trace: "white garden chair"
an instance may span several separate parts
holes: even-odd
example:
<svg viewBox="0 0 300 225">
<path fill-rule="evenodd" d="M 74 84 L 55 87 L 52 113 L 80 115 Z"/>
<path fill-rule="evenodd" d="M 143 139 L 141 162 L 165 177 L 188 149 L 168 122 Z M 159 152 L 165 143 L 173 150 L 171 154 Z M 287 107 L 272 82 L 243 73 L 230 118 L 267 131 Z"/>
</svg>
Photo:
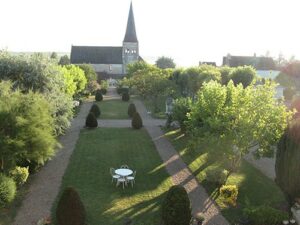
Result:
<svg viewBox="0 0 300 225">
<path fill-rule="evenodd" d="M 121 167 L 119 168 L 124 169 L 129 169 L 129 166 L 125 164 L 126 165 L 121 165 Z"/>
<path fill-rule="evenodd" d="M 117 180 L 121 177 L 119 175 L 115 174 L 115 169 L 114 168 L 110 168 L 110 173 L 112 177 L 112 183 L 115 178 Z"/>
<path fill-rule="evenodd" d="M 136 171 L 134 171 L 132 176 L 128 176 L 127 175 L 126 180 L 131 183 L 131 184 L 133 188 L 133 185 L 135 182 Z"/>
<path fill-rule="evenodd" d="M 125 183 L 127 185 L 126 181 L 127 183 L 127 181 L 125 177 L 121 177 L 117 179 L 117 181 L 116 188 L 121 182 L 124 190 Z"/>
</svg>

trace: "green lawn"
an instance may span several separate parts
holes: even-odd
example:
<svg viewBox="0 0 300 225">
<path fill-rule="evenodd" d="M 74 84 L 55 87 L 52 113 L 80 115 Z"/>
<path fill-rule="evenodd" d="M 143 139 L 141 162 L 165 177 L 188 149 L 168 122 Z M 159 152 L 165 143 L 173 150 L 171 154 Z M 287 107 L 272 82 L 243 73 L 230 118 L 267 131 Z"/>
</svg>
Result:
<svg viewBox="0 0 300 225">
<path fill-rule="evenodd" d="M 105 101 L 97 102 L 97 103 L 100 108 L 101 112 L 100 118 L 103 119 L 129 119 L 129 117 L 127 113 L 128 111 L 128 107 L 131 102 L 132 101 L 127 102 L 120 100 L 103 100 Z"/>
<path fill-rule="evenodd" d="M 235 184 L 239 187 L 239 192 L 237 204 L 237 207 L 229 207 L 224 204 L 218 194 L 218 188 L 209 184 L 205 180 L 206 175 L 205 172 L 208 168 L 215 167 L 220 167 L 224 163 L 217 155 L 213 155 L 206 152 L 197 152 L 187 148 L 188 138 L 183 135 L 178 129 L 174 131 L 169 131 L 166 135 L 172 143 L 181 156 L 182 158 L 189 167 L 200 183 L 204 186 L 208 193 L 216 202 L 220 206 L 222 213 L 229 221 L 233 223 L 238 220 L 242 214 L 242 210 L 249 205 L 253 206 L 257 206 L 265 204 L 269 204 L 275 207 L 279 207 L 283 204 L 286 204 L 283 194 L 274 182 L 268 178 L 246 161 L 243 161 L 239 172 L 231 174 L 228 179 L 226 184 Z"/>
<path fill-rule="evenodd" d="M 89 225 L 97 225 L 101 224 L 110 225 L 114 225 L 121 224 L 125 217 L 131 217 L 134 221 L 134 225 L 155 225 L 160 224 L 160 206 L 166 192 L 172 184 L 152 141 L 151 140 L 145 130 L 135 130 L 128 128 L 100 128 L 91 130 L 82 130 L 75 149 L 65 174 L 63 178 L 61 190 L 68 186 L 72 186 L 77 189 L 86 208 Z M 118 168 L 121 164 L 127 164 L 132 169 L 137 171 L 136 179 L 136 183 L 134 187 L 129 186 L 123 190 L 121 187 L 115 187 L 115 183 L 111 184 L 111 177 L 108 171 L 110 167 Z M 55 211 L 55 204 L 52 211 Z"/>
</svg>

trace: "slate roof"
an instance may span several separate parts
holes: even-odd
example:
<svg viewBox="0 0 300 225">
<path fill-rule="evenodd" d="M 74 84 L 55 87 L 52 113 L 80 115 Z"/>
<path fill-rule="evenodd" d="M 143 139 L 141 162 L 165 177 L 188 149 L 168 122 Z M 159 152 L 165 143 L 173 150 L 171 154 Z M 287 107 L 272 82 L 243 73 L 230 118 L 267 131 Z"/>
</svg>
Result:
<svg viewBox="0 0 300 225">
<path fill-rule="evenodd" d="M 128 18 L 126 31 L 125 36 L 123 42 L 138 42 L 136 32 L 135 26 L 135 22 L 133 12 L 132 1 L 131 3 Z"/>
<path fill-rule="evenodd" d="M 72 46 L 71 51 L 71 55 L 70 60 L 72 64 L 80 64 L 84 63 L 97 64 L 123 64 L 122 55 L 122 47 L 118 47 L 88 46 Z"/>
<path fill-rule="evenodd" d="M 248 65 L 252 66 L 258 70 L 272 70 L 276 68 L 274 60 L 270 57 L 266 57 L 248 56 L 226 56 L 224 57 L 223 58 L 223 65 L 227 65 L 231 67 L 236 67 L 241 66 Z"/>
</svg>

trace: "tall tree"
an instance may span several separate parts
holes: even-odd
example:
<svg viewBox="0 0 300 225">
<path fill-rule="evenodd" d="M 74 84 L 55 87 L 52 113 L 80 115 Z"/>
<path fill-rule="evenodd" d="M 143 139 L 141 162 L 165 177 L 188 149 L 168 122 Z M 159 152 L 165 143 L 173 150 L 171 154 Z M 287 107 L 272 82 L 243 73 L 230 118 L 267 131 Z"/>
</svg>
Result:
<svg viewBox="0 0 300 225">
<path fill-rule="evenodd" d="M 258 148 L 256 152 L 256 156 L 267 156 L 272 157 L 274 153 L 274 146 L 282 135 L 287 126 L 287 122 L 291 119 L 293 113 L 289 111 L 283 103 L 279 103 L 274 97 L 274 85 L 269 82 L 263 85 L 253 86 L 251 85 L 244 89 L 242 85 L 235 86 L 231 80 L 227 86 L 223 86 L 215 81 L 211 81 L 203 86 L 198 94 L 198 99 L 192 107 L 189 118 L 189 128 L 192 134 L 194 143 L 201 142 L 212 145 L 215 151 L 219 151 L 229 159 L 232 164 L 230 169 L 234 170 L 238 167 L 242 156 L 248 153 L 250 147 L 256 145 Z"/>
<path fill-rule="evenodd" d="M 57 59 L 58 57 L 57 53 L 56 52 L 52 52 L 50 56 L 51 59 Z"/>
<path fill-rule="evenodd" d="M 61 57 L 58 63 L 60 65 L 69 65 L 70 64 L 70 60 L 68 56 L 69 55 L 65 55 Z"/>
<path fill-rule="evenodd" d="M 233 81 L 235 85 L 242 84 L 244 88 L 245 87 L 249 86 L 256 78 L 256 73 L 255 69 L 251 66 L 242 66 L 235 68 L 231 71 L 230 75 L 230 79 Z"/>
<path fill-rule="evenodd" d="M 171 68 L 175 68 L 176 66 L 176 64 L 175 64 L 173 59 L 169 57 L 167 57 L 161 56 L 163 57 L 159 57 L 156 61 L 156 63 L 155 63 L 158 68 L 164 69 Z"/>
</svg>

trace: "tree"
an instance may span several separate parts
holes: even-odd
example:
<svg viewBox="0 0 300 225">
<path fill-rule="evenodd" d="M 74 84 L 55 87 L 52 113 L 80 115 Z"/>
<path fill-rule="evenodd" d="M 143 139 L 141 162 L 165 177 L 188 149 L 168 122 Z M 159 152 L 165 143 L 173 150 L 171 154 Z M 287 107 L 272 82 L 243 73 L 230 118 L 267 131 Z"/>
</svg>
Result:
<svg viewBox="0 0 300 225">
<path fill-rule="evenodd" d="M 158 68 L 164 69 L 171 68 L 175 68 L 176 66 L 176 64 L 175 64 L 173 59 L 172 58 L 161 56 L 163 57 L 159 57 L 156 61 L 156 63 L 155 63 Z"/>
<path fill-rule="evenodd" d="M 84 71 L 85 76 L 87 80 L 87 82 L 96 81 L 97 79 L 97 75 L 93 66 L 89 64 L 81 64 L 77 65 L 77 66 Z"/>
<path fill-rule="evenodd" d="M 299 160 L 300 162 L 300 120 L 298 119 L 292 123 L 286 131 L 282 136 L 277 146 L 276 159 L 275 167 L 276 175 L 276 182 L 285 194 L 291 207 L 294 202 L 295 198 L 300 196 L 300 176 L 299 178 L 300 165 Z"/>
<path fill-rule="evenodd" d="M 249 86 L 255 79 L 256 77 L 256 73 L 255 69 L 251 66 L 241 66 L 233 69 L 230 74 L 230 78 L 234 83 L 235 85 L 242 84 L 244 88 L 245 87 Z"/>
<path fill-rule="evenodd" d="M 126 77 L 129 78 L 131 77 L 139 71 L 148 70 L 146 69 L 153 68 L 153 66 L 149 64 L 144 61 L 137 61 L 132 63 L 131 63 L 127 65 L 127 73 Z"/>
<path fill-rule="evenodd" d="M 86 225 L 86 214 L 84 206 L 81 200 L 79 195 L 75 189 L 71 187 L 67 187 L 63 192 L 59 200 L 56 211 L 56 216 L 58 225 Z"/>
<path fill-rule="evenodd" d="M 226 66 L 222 66 L 224 67 L 220 67 L 219 70 L 221 74 L 221 82 L 223 85 L 227 85 L 231 78 L 230 77 L 231 71 L 232 73 L 233 68 Z"/>
<path fill-rule="evenodd" d="M 68 69 L 71 76 L 76 86 L 75 93 L 76 94 L 80 93 L 81 92 L 85 89 L 87 82 L 87 80 L 85 76 L 84 71 L 77 66 L 73 65 L 68 65 L 64 67 L 67 69 Z"/>
<path fill-rule="evenodd" d="M 57 53 L 56 52 L 52 52 L 50 56 L 51 59 L 57 59 L 58 57 Z"/>
<path fill-rule="evenodd" d="M 50 105 L 46 99 L 40 94 L 31 92 L 24 94 L 19 91 L 12 91 L 10 82 L 0 82 L 0 144 L 1 160 L 0 164 L 3 171 L 8 171 L 16 166 L 17 162 L 22 161 L 35 162 L 38 164 L 43 164 L 54 155 L 58 143 L 54 135 L 54 121 L 51 115 Z"/>
<path fill-rule="evenodd" d="M 226 87 L 214 81 L 205 84 L 198 93 L 198 99 L 192 107 L 189 117 L 189 129 L 192 135 L 192 141 L 195 145 L 198 142 L 203 142 L 211 146 L 214 151 L 219 151 L 232 163 L 230 170 L 235 170 L 239 165 L 242 156 L 248 153 L 250 147 L 257 146 L 256 154 L 258 157 L 263 156 L 273 157 L 274 151 L 274 146 L 282 135 L 292 117 L 292 112 L 287 110 L 286 106 L 274 98 L 275 91 L 274 89 L 275 85 L 269 82 L 263 85 L 255 86 L 251 85 L 244 89 L 242 84 L 235 86 L 231 80 Z"/>
<path fill-rule="evenodd" d="M 68 56 L 69 55 L 65 55 L 61 57 L 58 63 L 58 64 L 63 66 L 68 65 L 70 64 L 70 60 Z"/>
<path fill-rule="evenodd" d="M 170 188 L 164 201 L 162 207 L 162 219 L 165 225 L 188 225 L 190 224 L 191 216 L 191 210 L 190 201 L 188 197 L 188 195 L 184 187 L 177 185 L 175 185 Z"/>
</svg>

